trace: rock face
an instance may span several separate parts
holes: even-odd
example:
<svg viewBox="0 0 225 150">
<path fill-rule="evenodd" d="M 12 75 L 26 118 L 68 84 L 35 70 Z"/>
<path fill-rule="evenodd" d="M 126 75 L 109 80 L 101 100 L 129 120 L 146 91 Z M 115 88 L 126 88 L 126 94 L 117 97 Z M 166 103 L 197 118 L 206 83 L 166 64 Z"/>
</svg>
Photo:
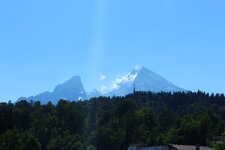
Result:
<svg viewBox="0 0 225 150">
<path fill-rule="evenodd" d="M 81 81 L 81 80 L 80 76 L 75 76 L 73 77 L 64 83 L 60 85 L 56 86 L 52 94 L 52 99 L 58 101 L 56 100 L 63 99 L 69 100 L 73 101 L 76 101 L 80 99 L 85 99 L 87 98 L 85 90 Z"/>
<path fill-rule="evenodd" d="M 75 76 L 73 77 L 64 83 L 59 85 L 55 87 L 54 91 L 52 93 L 48 92 L 46 92 L 39 94 L 35 96 L 27 97 L 29 98 L 22 97 L 18 99 L 18 101 L 22 100 L 26 100 L 41 101 L 41 103 L 45 104 L 49 102 L 50 101 L 54 103 L 55 104 L 59 101 L 57 100 L 63 99 L 73 101 L 77 101 L 82 99 L 86 99 L 87 97 L 85 90 L 81 81 L 81 80 L 80 76 Z"/>
<path fill-rule="evenodd" d="M 133 92 L 134 86 L 136 91 L 143 91 L 160 92 L 164 91 L 165 92 L 172 92 L 185 91 L 185 90 L 177 86 L 176 86 L 172 83 L 154 72 L 144 67 L 136 69 L 134 69 L 128 74 L 119 80 L 114 86 L 115 88 L 110 92 L 106 95 L 113 96 L 113 95 L 117 96 L 121 96 L 126 95 Z"/>
</svg>

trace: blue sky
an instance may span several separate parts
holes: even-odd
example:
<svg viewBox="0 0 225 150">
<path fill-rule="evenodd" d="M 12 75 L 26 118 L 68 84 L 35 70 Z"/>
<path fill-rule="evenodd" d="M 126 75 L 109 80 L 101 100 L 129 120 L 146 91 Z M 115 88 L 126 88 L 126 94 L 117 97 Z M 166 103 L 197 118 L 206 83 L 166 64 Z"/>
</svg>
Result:
<svg viewBox="0 0 225 150">
<path fill-rule="evenodd" d="M 103 84 L 105 84 L 118 76 L 131 70 L 136 65 L 144 66 L 154 71 L 163 76 L 177 85 L 183 88 L 195 91 L 199 89 L 208 92 L 225 93 L 225 0 L 219 0 L 147 0 L 67 0 L 63 1 L 59 0 L 12 0 L 8 1 L 0 1 L 0 101 L 14 100 L 21 96 L 28 96 L 37 94 L 44 91 L 52 91 L 57 84 L 62 83 L 71 77 L 77 74 L 81 76 L 86 89 L 90 90 L 95 87 L 99 88 Z M 99 80 L 102 75 L 106 76 L 104 80 Z"/>
</svg>

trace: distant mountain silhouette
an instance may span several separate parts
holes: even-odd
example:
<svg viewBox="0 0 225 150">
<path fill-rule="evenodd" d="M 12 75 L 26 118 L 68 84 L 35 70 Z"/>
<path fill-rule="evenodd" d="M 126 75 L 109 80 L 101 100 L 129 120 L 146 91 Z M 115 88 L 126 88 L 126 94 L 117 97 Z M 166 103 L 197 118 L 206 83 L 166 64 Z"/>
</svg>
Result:
<svg viewBox="0 0 225 150">
<path fill-rule="evenodd" d="M 19 98 L 18 101 L 22 100 L 26 100 L 41 101 L 41 103 L 46 103 L 50 101 L 54 103 L 55 104 L 59 101 L 57 100 L 64 99 L 74 101 L 80 100 L 83 99 L 87 99 L 87 96 L 85 90 L 81 81 L 81 80 L 80 76 L 74 76 L 64 83 L 59 85 L 55 87 L 54 91 L 51 94 L 50 92 L 46 92 L 39 94 L 35 96 L 27 97 L 29 98 L 23 97 Z"/>
<path fill-rule="evenodd" d="M 103 94 L 96 89 L 93 89 L 91 92 L 87 93 L 87 95 L 88 99 L 94 97 L 104 96 L 103 95 Z"/>
<path fill-rule="evenodd" d="M 52 92 L 46 92 L 33 96 L 27 98 L 25 97 L 21 97 L 16 101 L 24 100 L 28 100 L 39 101 L 44 104 L 50 101 L 55 104 L 61 99 L 69 100 L 71 101 L 75 101 L 92 98 L 92 97 L 107 96 L 123 96 L 133 92 L 134 87 L 137 91 L 146 91 L 159 92 L 163 91 L 166 92 L 170 92 L 185 91 L 185 90 L 175 85 L 169 81 L 159 75 L 148 69 L 144 67 L 135 68 L 128 74 L 120 79 L 115 80 L 117 81 L 114 85 L 112 90 L 106 94 L 103 94 L 94 88 L 92 92 L 87 93 L 81 81 L 81 77 L 77 75 L 71 78 L 67 81 L 66 82 L 55 87 L 54 91 Z"/>
</svg>

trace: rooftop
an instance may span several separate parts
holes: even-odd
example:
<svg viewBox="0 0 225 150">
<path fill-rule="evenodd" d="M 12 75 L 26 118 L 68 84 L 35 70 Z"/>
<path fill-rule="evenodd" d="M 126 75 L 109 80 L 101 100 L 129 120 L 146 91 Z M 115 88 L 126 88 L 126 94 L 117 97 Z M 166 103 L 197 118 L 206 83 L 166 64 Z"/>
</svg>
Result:
<svg viewBox="0 0 225 150">
<path fill-rule="evenodd" d="M 177 145 L 171 144 L 168 146 L 170 146 L 178 150 L 196 150 L 196 146 L 194 145 Z M 201 145 L 199 150 L 213 150 L 213 149 L 208 147 L 202 146 Z"/>
</svg>

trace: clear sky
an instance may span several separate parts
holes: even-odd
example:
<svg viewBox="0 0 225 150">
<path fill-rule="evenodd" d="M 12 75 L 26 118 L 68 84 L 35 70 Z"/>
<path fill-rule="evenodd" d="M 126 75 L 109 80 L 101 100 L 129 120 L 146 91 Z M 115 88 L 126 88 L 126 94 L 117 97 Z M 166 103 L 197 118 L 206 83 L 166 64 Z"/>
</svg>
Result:
<svg viewBox="0 0 225 150">
<path fill-rule="evenodd" d="M 130 71 L 136 65 L 144 66 L 156 72 L 180 87 L 195 91 L 199 89 L 206 92 L 225 93 L 225 0 L 104 0 L 0 0 L 0 101 L 14 100 L 21 96 L 29 96 L 37 94 L 44 91 L 52 91 L 56 85 L 62 83 L 74 75 L 80 75 L 86 89 L 90 90 L 95 87 L 99 88 L 101 84 L 108 82 L 119 75 Z"/>
</svg>

